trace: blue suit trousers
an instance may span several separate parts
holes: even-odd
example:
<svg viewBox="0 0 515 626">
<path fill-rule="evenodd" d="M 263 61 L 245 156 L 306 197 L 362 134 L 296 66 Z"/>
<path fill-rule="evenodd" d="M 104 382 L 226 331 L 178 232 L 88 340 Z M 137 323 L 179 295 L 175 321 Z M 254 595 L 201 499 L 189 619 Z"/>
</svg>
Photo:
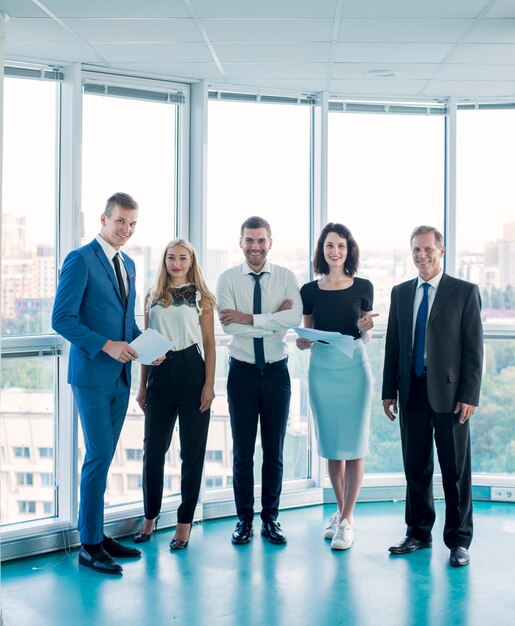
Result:
<svg viewBox="0 0 515 626">
<path fill-rule="evenodd" d="M 78 527 L 82 544 L 97 544 L 103 540 L 104 496 L 109 468 L 114 455 L 127 410 L 130 390 L 124 376 L 119 376 L 109 387 L 95 387 L 71 386 L 78 409 L 82 427 L 86 451 L 81 473 L 80 488 L 80 499 Z"/>
</svg>

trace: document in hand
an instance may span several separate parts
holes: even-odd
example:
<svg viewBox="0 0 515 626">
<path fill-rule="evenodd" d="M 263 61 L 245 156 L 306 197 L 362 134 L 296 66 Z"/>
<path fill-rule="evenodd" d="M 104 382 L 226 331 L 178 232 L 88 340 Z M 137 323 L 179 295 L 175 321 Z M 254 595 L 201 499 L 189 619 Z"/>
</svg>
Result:
<svg viewBox="0 0 515 626">
<path fill-rule="evenodd" d="M 147 365 L 151 365 L 152 362 L 166 354 L 175 344 L 175 342 L 167 339 L 154 329 L 147 329 L 129 345 L 134 348 L 138 354 L 137 362 Z"/>
<path fill-rule="evenodd" d="M 355 346 L 354 341 L 354 337 L 336 332 L 323 331 L 315 329 L 296 327 L 292 329 L 302 338 L 304 338 L 314 342 L 316 341 L 332 345 L 351 359 L 353 356 Z"/>
</svg>

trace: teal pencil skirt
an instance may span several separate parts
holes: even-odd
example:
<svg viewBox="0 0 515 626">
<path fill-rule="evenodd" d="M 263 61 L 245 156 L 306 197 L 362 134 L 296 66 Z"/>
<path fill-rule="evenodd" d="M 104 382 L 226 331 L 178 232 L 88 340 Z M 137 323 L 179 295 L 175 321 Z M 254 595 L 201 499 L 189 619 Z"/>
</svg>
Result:
<svg viewBox="0 0 515 626">
<path fill-rule="evenodd" d="M 336 460 L 351 460 L 365 457 L 368 453 L 368 445 L 371 408 L 372 376 L 366 349 L 361 339 L 354 341 L 355 345 L 354 356 L 350 358 L 331 345 L 314 342 L 312 349 L 309 368 L 309 387 L 310 401 L 313 414 L 319 454 L 324 458 Z"/>
</svg>

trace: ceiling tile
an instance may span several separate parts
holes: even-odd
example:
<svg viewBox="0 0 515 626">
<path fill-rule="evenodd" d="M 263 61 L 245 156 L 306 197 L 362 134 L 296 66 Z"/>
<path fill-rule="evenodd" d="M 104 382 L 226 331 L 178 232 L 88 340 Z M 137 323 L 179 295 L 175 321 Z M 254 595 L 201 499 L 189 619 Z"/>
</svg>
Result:
<svg viewBox="0 0 515 626">
<path fill-rule="evenodd" d="M 50 62 L 57 65 L 80 62 L 89 63 L 98 63 L 103 61 L 103 59 L 81 43 L 49 43 L 39 42 L 37 43 L 11 43 L 6 47 L 5 54 L 6 59 L 34 61 L 37 60 L 45 63 Z"/>
<path fill-rule="evenodd" d="M 285 44 L 287 43 L 275 43 L 271 44 L 259 43 L 215 43 L 214 48 L 222 63 L 229 62 L 288 62 L 327 62 L 330 51 L 330 43 L 313 43 L 309 44 L 297 43 Z"/>
<path fill-rule="evenodd" d="M 374 79 L 372 80 L 363 80 L 359 81 L 353 80 L 332 80 L 330 84 L 330 91 L 332 95 L 353 95 L 358 97 L 364 95 L 376 97 L 389 96 L 405 96 L 418 94 L 425 84 L 425 81 L 380 80 Z"/>
<path fill-rule="evenodd" d="M 338 0 L 221 0 L 192 0 L 193 6 L 199 17 L 269 17 L 273 18 L 294 17 L 333 18 Z"/>
<path fill-rule="evenodd" d="M 378 43 L 339 43 L 334 61 L 345 62 L 380 62 L 387 63 L 404 62 L 408 61 L 416 63 L 438 63 L 442 61 L 452 47 L 450 44 L 436 43 L 407 43 L 403 44 L 397 43 L 388 43 L 384 44 Z"/>
<path fill-rule="evenodd" d="M 398 18 L 475 18 L 491 0 L 368 0 L 346 0 L 343 4 L 342 17 Z"/>
<path fill-rule="evenodd" d="M 400 75 L 394 79 L 411 80 L 417 79 L 424 80 L 429 79 L 439 67 L 439 64 L 391 63 L 333 63 L 331 66 L 331 75 L 332 79 L 367 79 L 366 74 L 368 71 L 381 70 L 389 70 L 398 71 Z"/>
<path fill-rule="evenodd" d="M 460 39 L 474 21 L 465 19 L 454 19 L 450 20 L 438 19 L 397 19 L 385 18 L 383 19 L 343 19 L 340 26 L 339 41 L 348 42 L 452 42 Z"/>
<path fill-rule="evenodd" d="M 464 40 L 465 43 L 515 43 L 515 19 L 485 19 L 477 21 Z"/>
<path fill-rule="evenodd" d="M 454 50 L 448 61 L 454 63 L 481 63 L 515 64 L 515 44 L 463 44 Z"/>
<path fill-rule="evenodd" d="M 435 78 L 438 80 L 453 80 L 458 81 L 469 80 L 486 81 L 484 80 L 497 81 L 506 81 L 515 80 L 515 64 L 509 65 L 474 64 L 469 65 L 463 64 L 456 64 L 452 63 L 441 67 L 438 72 Z"/>
<path fill-rule="evenodd" d="M 191 18 L 127 19 L 103 19 L 64 19 L 65 24 L 82 37 L 92 42 L 177 42 L 198 41 L 202 40 L 199 30 Z"/>
<path fill-rule="evenodd" d="M 60 18 L 73 17 L 95 18 L 103 17 L 191 17 L 183 0 L 148 0 L 144 1 L 138 0 L 42 0 L 43 4 L 52 12 Z"/>
<path fill-rule="evenodd" d="M 0 11 L 8 14 L 11 18 L 18 17 L 42 17 L 46 15 L 41 9 L 30 0 L 0 0 Z"/>
<path fill-rule="evenodd" d="M 24 19 L 15 18 L 8 21 L 5 26 L 5 33 L 8 41 L 15 41 L 19 43 L 50 42 L 72 42 L 78 39 L 52 19 L 47 17 L 36 19 L 32 18 Z"/>
<path fill-rule="evenodd" d="M 211 41 L 216 42 L 300 42 L 318 41 L 331 41 L 333 25 L 333 20 L 327 19 L 203 19 L 202 23 Z"/>
<path fill-rule="evenodd" d="M 156 43 L 152 44 L 146 43 L 142 44 L 138 43 L 97 43 L 94 48 L 105 58 L 111 62 L 139 62 L 171 61 L 179 63 L 192 62 L 212 62 L 213 60 L 206 45 L 202 43 Z"/>
<path fill-rule="evenodd" d="M 250 76 L 264 80 L 271 78 L 289 78 L 304 79 L 308 80 L 313 79 L 325 79 L 327 70 L 326 64 L 322 63 L 224 63 L 223 66 L 226 77 L 229 81 L 234 78 L 248 77 Z"/>
<path fill-rule="evenodd" d="M 424 93 L 433 94 L 465 97 L 469 98 L 484 97 L 494 97 L 515 96 L 515 81 L 447 81 L 435 80 L 430 83 Z"/>
</svg>

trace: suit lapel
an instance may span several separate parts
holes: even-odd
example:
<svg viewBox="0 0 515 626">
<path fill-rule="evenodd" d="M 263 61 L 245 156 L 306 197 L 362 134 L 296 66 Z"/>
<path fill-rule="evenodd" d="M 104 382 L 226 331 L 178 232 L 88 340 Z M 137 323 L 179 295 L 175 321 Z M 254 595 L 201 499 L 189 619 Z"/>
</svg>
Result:
<svg viewBox="0 0 515 626">
<path fill-rule="evenodd" d="M 406 283 L 403 290 L 399 293 L 400 301 L 399 313 L 400 317 L 399 323 L 404 325 L 408 328 L 411 336 L 413 325 L 413 306 L 418 280 L 414 279 L 413 281 Z"/>
<path fill-rule="evenodd" d="M 453 294 L 454 290 L 452 283 L 447 274 L 444 273 L 440 281 L 430 313 L 428 323 L 429 323 L 437 317 Z"/>
<path fill-rule="evenodd" d="M 92 240 L 92 246 L 96 254 L 99 261 L 105 270 L 109 279 L 113 286 L 118 297 L 123 306 L 123 302 L 119 290 L 118 284 L 114 270 L 109 260 L 100 245 L 96 240 Z"/>
</svg>

